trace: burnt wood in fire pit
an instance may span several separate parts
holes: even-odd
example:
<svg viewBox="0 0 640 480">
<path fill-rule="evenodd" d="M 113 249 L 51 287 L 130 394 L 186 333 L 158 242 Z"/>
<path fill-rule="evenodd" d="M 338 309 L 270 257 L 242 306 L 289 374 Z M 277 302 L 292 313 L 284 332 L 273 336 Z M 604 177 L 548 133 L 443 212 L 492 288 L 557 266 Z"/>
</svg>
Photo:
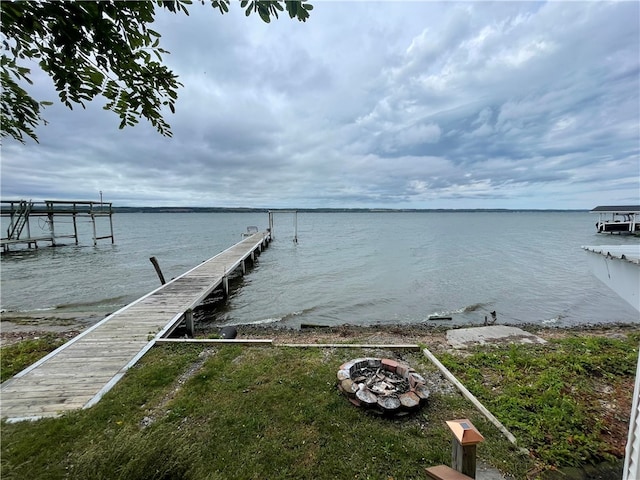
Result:
<svg viewBox="0 0 640 480">
<path fill-rule="evenodd" d="M 417 408 L 428 399 L 430 393 L 426 386 L 424 378 L 408 365 L 391 359 L 367 358 L 359 358 L 344 363 L 339 369 L 337 375 L 339 388 L 354 405 L 370 409 L 378 413 L 389 414 L 402 414 Z"/>
</svg>

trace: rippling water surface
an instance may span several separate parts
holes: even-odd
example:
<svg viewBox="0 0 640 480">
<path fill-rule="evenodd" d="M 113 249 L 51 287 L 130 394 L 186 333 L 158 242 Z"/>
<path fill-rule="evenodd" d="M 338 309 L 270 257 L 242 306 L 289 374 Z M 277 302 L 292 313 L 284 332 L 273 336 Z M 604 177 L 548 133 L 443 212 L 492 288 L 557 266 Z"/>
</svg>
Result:
<svg viewBox="0 0 640 480">
<path fill-rule="evenodd" d="M 275 214 L 274 240 L 246 276 L 236 281 L 228 304 L 212 313 L 211 321 L 221 324 L 272 323 L 296 326 L 301 323 L 324 324 L 356 324 L 433 322 L 429 317 L 438 316 L 453 317 L 445 324 L 482 324 L 485 316 L 495 309 L 500 323 L 529 323 L 565 326 L 578 324 L 638 321 L 638 313 L 594 278 L 588 268 L 582 245 L 640 243 L 638 238 L 595 234 L 595 216 L 581 212 L 436 212 L 404 213 L 298 213 L 298 244 L 294 243 L 294 215 Z M 250 225 L 267 226 L 267 214 L 209 213 L 134 213 L 114 215 L 115 246 L 103 241 L 94 248 L 90 236 L 91 226 L 81 225 L 81 245 L 16 252 L 3 256 L 1 267 L 1 301 L 3 310 L 112 311 L 155 289 L 160 284 L 148 258 L 156 256 L 167 279 L 177 276 L 240 240 L 240 234 Z M 55 225 L 58 233 L 66 227 Z"/>
</svg>

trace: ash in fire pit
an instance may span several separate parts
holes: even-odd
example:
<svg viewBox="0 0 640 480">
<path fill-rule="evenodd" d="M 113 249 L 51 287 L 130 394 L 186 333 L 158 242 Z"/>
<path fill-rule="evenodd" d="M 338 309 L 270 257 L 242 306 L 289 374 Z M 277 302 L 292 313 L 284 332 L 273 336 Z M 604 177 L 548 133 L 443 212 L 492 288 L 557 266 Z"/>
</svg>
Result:
<svg viewBox="0 0 640 480">
<path fill-rule="evenodd" d="M 344 363 L 340 368 L 337 375 L 339 388 L 354 405 L 372 409 L 378 413 L 393 414 L 399 414 L 416 409 L 429 397 L 430 392 L 426 387 L 424 378 L 406 364 L 391 359 L 367 358 L 360 358 Z"/>
</svg>

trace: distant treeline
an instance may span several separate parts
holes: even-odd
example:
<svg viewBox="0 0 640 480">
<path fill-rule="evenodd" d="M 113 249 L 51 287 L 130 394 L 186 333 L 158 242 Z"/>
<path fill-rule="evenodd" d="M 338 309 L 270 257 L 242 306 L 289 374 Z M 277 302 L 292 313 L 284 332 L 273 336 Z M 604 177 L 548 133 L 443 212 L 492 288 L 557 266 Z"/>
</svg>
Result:
<svg viewBox="0 0 640 480">
<path fill-rule="evenodd" d="M 489 212 L 584 212 L 589 210 L 536 209 L 392 209 L 370 208 L 311 208 L 283 209 L 252 208 L 238 207 L 113 207 L 113 212 L 130 213 L 263 213 L 289 211 L 287 212 L 296 211 L 302 213 L 369 213 L 392 212 Z"/>
</svg>

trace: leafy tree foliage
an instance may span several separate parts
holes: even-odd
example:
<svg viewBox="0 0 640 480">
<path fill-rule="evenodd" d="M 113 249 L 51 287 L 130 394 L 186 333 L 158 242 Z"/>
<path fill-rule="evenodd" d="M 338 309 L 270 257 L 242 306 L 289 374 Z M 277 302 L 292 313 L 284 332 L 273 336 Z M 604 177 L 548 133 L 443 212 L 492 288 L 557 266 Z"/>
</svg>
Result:
<svg viewBox="0 0 640 480">
<path fill-rule="evenodd" d="M 120 128 L 135 125 L 140 118 L 146 118 L 162 135 L 171 136 L 170 126 L 162 116 L 163 107 L 167 107 L 174 113 L 178 87 L 182 86 L 175 74 L 162 64 L 162 54 L 169 53 L 160 47 L 160 34 L 148 26 L 153 23 L 156 9 L 162 8 L 177 14 L 187 14 L 191 0 L 164 1 L 110 1 L 0 1 L 0 13 L 2 48 L 0 79 L 2 83 L 2 91 L 0 119 L 2 136 L 12 137 L 24 143 L 26 136 L 38 141 L 34 129 L 43 121 L 41 109 L 52 102 L 38 101 L 27 93 L 28 85 L 32 85 L 31 67 L 35 63 L 51 77 L 61 102 L 71 109 L 77 104 L 85 108 L 85 103 L 100 95 L 107 99 L 103 109 L 114 111 L 121 119 Z M 305 0 L 243 0 L 238 3 L 248 16 L 255 12 L 266 23 L 286 11 L 290 18 L 305 22 L 314 7 Z M 211 6 L 223 14 L 229 11 L 231 0 L 211 0 Z"/>
</svg>

